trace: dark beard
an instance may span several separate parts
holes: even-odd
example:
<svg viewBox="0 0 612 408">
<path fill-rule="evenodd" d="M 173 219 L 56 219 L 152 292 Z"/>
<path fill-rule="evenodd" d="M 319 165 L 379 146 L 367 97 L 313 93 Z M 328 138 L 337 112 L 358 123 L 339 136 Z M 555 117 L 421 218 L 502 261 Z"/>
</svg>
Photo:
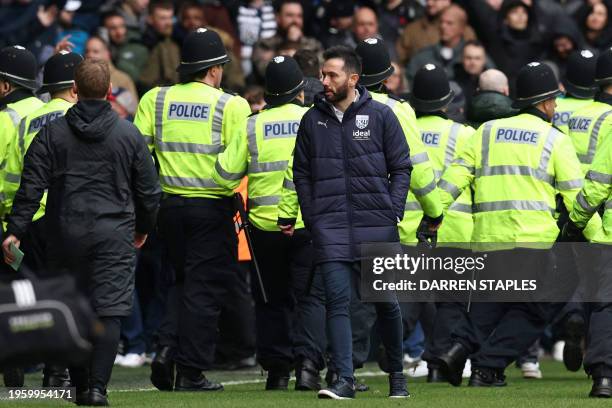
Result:
<svg viewBox="0 0 612 408">
<path fill-rule="evenodd" d="M 338 91 L 334 93 L 330 98 L 326 96 L 326 100 L 331 103 L 337 102 L 346 99 L 346 98 L 348 94 L 348 80 L 342 87 L 338 89 Z"/>
</svg>

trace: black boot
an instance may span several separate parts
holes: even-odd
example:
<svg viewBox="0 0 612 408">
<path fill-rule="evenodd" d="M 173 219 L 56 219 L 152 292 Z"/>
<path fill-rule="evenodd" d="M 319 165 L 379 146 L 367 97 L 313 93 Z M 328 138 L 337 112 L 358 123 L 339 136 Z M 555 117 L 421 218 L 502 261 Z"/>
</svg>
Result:
<svg viewBox="0 0 612 408">
<path fill-rule="evenodd" d="M 316 391 L 320 390 L 321 386 L 320 381 L 319 370 L 316 368 L 315 363 L 308 359 L 304 358 L 299 365 L 296 370 L 296 379 L 295 390 L 304 391 Z"/>
<path fill-rule="evenodd" d="M 56 387 L 65 388 L 71 386 L 71 379 L 67 368 L 51 365 L 46 364 L 43 373 L 43 378 L 42 387 Z"/>
<path fill-rule="evenodd" d="M 582 344 L 585 333 L 585 322 L 583 317 L 579 314 L 573 312 L 567 319 L 565 323 L 565 329 L 566 339 L 563 351 L 563 361 L 566 368 L 570 371 L 576 372 L 580 370 L 583 360 L 583 348 Z"/>
<path fill-rule="evenodd" d="M 389 380 L 389 388 L 390 386 L 389 397 L 392 398 L 408 398 L 410 395 L 407 388 L 406 382 L 406 378 L 402 372 L 395 373 L 390 373 L 388 378 Z"/>
<path fill-rule="evenodd" d="M 469 380 L 468 386 L 473 387 L 499 387 L 506 386 L 505 377 L 503 370 L 497 369 L 478 367 L 473 366 L 471 376 Z"/>
<path fill-rule="evenodd" d="M 209 381 L 201 372 L 197 377 L 188 377 L 179 370 L 176 377 L 176 382 L 174 388 L 175 391 L 219 391 L 223 390 L 223 385 Z"/>
<path fill-rule="evenodd" d="M 289 378 L 289 371 L 279 371 L 273 370 L 275 371 L 268 371 L 268 375 L 267 377 L 265 389 L 268 390 L 274 390 L 278 391 L 287 390 L 288 386 Z"/>
<path fill-rule="evenodd" d="M 602 377 L 598 377 L 593 379 L 593 384 L 592 389 L 588 397 L 599 398 L 612 398 L 612 378 Z"/>
<path fill-rule="evenodd" d="M 447 379 L 448 382 L 454 386 L 460 386 L 462 381 L 462 375 L 465 364 L 469 354 L 468 350 L 460 343 L 454 343 L 449 350 L 437 359 L 437 363 L 439 366 L 443 376 Z"/>
<path fill-rule="evenodd" d="M 92 388 L 89 392 L 89 399 L 86 405 L 89 406 L 109 406 L 109 404 L 106 392 L 102 390 L 96 388 Z"/>
<path fill-rule="evenodd" d="M 438 367 L 430 367 L 428 369 L 427 382 L 430 383 L 440 383 L 447 382 L 447 378 L 443 375 L 442 370 Z"/>
<path fill-rule="evenodd" d="M 4 385 L 7 387 L 23 387 L 24 383 L 24 372 L 23 368 L 15 367 L 8 367 L 3 370 Z"/>
<path fill-rule="evenodd" d="M 171 348 L 167 346 L 163 346 L 157 353 L 151 364 L 151 374 L 150 378 L 153 385 L 158 389 L 162 391 L 171 391 L 173 390 L 175 375 L 175 367 L 173 359 L 173 352 Z"/>
</svg>

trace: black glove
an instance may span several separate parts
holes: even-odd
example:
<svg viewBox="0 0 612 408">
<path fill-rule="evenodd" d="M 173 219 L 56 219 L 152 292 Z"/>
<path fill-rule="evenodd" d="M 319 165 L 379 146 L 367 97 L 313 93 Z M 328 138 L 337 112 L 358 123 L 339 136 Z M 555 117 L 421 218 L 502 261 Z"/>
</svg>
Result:
<svg viewBox="0 0 612 408">
<path fill-rule="evenodd" d="M 558 241 L 561 242 L 589 242 L 583 235 L 583 230 L 576 225 L 570 218 L 563 227 L 561 233 L 560 237 Z"/>
<path fill-rule="evenodd" d="M 426 244 L 431 248 L 435 248 L 437 241 L 437 228 L 442 221 L 443 217 L 441 214 L 438 218 L 434 218 L 424 215 L 417 229 L 416 236 L 418 241 Z"/>
</svg>

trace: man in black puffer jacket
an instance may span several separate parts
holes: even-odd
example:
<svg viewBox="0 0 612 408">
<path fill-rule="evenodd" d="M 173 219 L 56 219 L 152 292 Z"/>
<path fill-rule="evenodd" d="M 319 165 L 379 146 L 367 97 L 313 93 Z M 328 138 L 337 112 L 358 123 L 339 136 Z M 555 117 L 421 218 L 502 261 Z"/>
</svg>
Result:
<svg viewBox="0 0 612 408">
<path fill-rule="evenodd" d="M 155 223 L 161 192 L 154 164 L 143 137 L 135 126 L 119 118 L 105 99 L 110 87 L 110 75 L 108 65 L 102 61 L 84 60 L 75 70 L 76 90 L 79 102 L 68 110 L 65 116 L 50 123 L 37 134 L 26 153 L 20 186 L 15 198 L 8 224 L 8 238 L 2 243 L 6 262 L 14 261 L 8 246 L 12 243 L 18 246 L 39 206 L 44 192 L 48 189 L 46 212 L 47 267 L 53 275 L 68 274 L 74 277 L 80 290 L 86 294 L 104 327 L 104 335 L 95 342 L 89 367 L 70 368 L 70 374 L 77 391 L 76 402 L 80 405 L 108 405 L 106 391 L 119 341 L 120 318 L 130 314 L 133 300 L 136 249 L 142 246 Z"/>
<path fill-rule="evenodd" d="M 295 185 L 305 225 L 311 231 L 317 269 L 314 279 L 322 279 L 326 292 L 327 319 L 333 366 L 339 377 L 330 387 L 319 392 L 319 398 L 354 398 L 351 333 L 349 310 L 351 291 L 359 271 L 361 244 L 366 242 L 399 243 L 397 224 L 403 216 L 405 203 L 410 181 L 411 166 L 406 138 L 394 113 L 389 107 L 373 100 L 365 88 L 357 85 L 361 71 L 360 60 L 353 50 L 342 47 L 332 47 L 324 53 L 323 79 L 324 93 L 315 99 L 315 106 L 306 113 L 301 122 L 297 136 L 293 168 Z M 402 325 L 400 312 L 395 295 L 391 293 L 393 301 L 376 303 L 379 326 L 390 365 L 390 397 L 408 397 L 402 370 Z"/>
</svg>

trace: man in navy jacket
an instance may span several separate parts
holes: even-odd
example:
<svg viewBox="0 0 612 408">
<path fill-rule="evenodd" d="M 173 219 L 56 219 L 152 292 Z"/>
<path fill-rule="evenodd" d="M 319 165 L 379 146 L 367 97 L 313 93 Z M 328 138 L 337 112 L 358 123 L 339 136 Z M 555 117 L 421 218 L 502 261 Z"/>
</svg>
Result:
<svg viewBox="0 0 612 408">
<path fill-rule="evenodd" d="M 411 166 L 408 147 L 404 134 L 396 117 L 390 108 L 373 100 L 365 88 L 357 85 L 362 65 L 354 50 L 342 47 L 332 47 L 324 53 L 323 79 L 324 93 L 317 96 L 314 106 L 303 117 L 297 136 L 293 168 L 295 185 L 304 221 L 311 233 L 317 267 L 315 279 L 322 279 L 326 293 L 327 319 L 333 366 L 339 377 L 331 386 L 319 392 L 319 398 L 354 398 L 351 331 L 349 309 L 351 293 L 357 286 L 362 242 L 399 243 L 397 224 L 402 218 L 410 180 Z M 407 397 L 406 383 L 402 371 L 402 325 L 400 311 L 395 295 L 391 293 L 392 301 L 376 303 L 380 331 L 390 365 L 390 397 Z"/>
</svg>

